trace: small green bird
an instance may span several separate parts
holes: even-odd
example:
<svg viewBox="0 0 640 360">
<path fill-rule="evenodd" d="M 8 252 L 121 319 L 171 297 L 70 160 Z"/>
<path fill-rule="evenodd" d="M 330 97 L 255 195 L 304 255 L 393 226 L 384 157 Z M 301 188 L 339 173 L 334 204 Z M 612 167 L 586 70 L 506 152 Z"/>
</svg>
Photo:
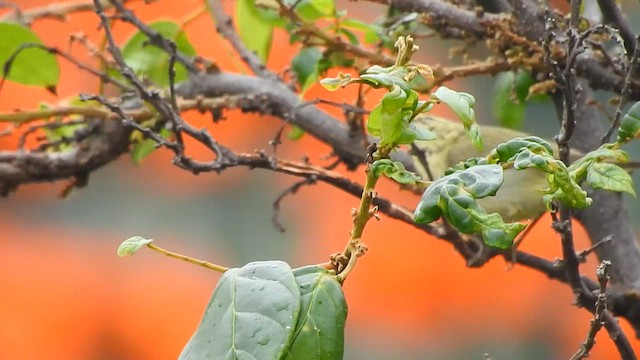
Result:
<svg viewBox="0 0 640 360">
<path fill-rule="evenodd" d="M 412 123 L 426 128 L 436 134 L 437 139 L 429 141 L 415 141 L 416 146 L 425 153 L 429 168 L 435 179 L 442 177 L 447 169 L 468 158 L 486 155 L 499 144 L 517 137 L 531 136 L 526 133 L 501 127 L 484 125 L 480 127 L 484 145 L 484 151 L 480 154 L 473 146 L 461 123 L 434 116 L 419 116 Z M 546 174 L 538 169 L 517 170 L 510 168 L 504 171 L 504 182 L 495 196 L 479 199 L 478 203 L 489 213 L 498 212 L 505 221 L 514 221 L 526 219 L 534 219 L 540 216 L 546 209 L 542 200 L 542 195 L 539 190 L 547 188 Z M 414 156 L 414 163 L 420 175 L 425 179 L 429 179 L 428 174 L 418 158 Z M 575 150 L 571 150 L 571 157 L 576 159 L 581 157 L 581 153 Z M 558 155 L 557 144 L 550 142 L 554 149 L 554 154 Z"/>
</svg>

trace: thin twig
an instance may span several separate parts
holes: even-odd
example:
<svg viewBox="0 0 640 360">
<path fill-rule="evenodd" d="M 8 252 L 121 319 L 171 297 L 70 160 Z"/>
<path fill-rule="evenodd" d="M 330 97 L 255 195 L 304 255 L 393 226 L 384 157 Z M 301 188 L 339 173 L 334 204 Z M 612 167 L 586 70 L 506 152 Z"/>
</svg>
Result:
<svg viewBox="0 0 640 360">
<path fill-rule="evenodd" d="M 174 42 L 166 38 L 136 17 L 134 13 L 123 5 L 123 1 L 113 0 L 108 0 L 118 12 L 118 19 L 130 23 L 143 33 L 148 37 L 148 44 L 153 45 L 164 51 L 169 55 L 174 54 L 175 59 L 174 60 L 181 63 L 190 73 L 195 74 L 201 72 L 195 64 L 195 59 L 186 56 L 176 51 L 175 44 Z M 101 12 L 104 17 L 104 9 L 100 3 L 100 7 L 96 6 L 96 11 L 99 16 Z M 104 29 L 105 23 L 108 27 L 108 22 L 101 21 Z M 107 29 L 105 29 L 105 34 L 106 36 Z M 108 37 L 106 41 L 110 42 Z M 96 0 L 94 0 L 94 4 L 96 4 Z"/>
<path fill-rule="evenodd" d="M 300 188 L 304 186 L 310 185 L 314 185 L 318 182 L 315 176 L 311 176 L 296 182 L 287 188 L 282 192 L 278 196 L 274 201 L 272 205 L 273 210 L 272 215 L 272 222 L 274 226 L 279 232 L 283 233 L 287 230 L 285 228 L 279 220 L 280 208 L 281 203 L 284 199 L 286 197 L 290 195 L 295 195 Z"/>
<path fill-rule="evenodd" d="M 594 317 L 590 322 L 590 327 L 585 341 L 581 344 L 580 348 L 571 358 L 571 360 L 579 360 L 588 357 L 591 350 L 595 344 L 595 337 L 599 330 L 601 329 L 604 322 L 603 317 L 604 312 L 607 311 L 607 294 L 606 290 L 609 279 L 608 270 L 611 265 L 611 261 L 603 260 L 596 271 L 597 278 L 600 286 L 594 313 Z"/>
<path fill-rule="evenodd" d="M 428 160 L 426 156 L 426 152 L 422 150 L 416 145 L 413 142 L 410 146 L 412 155 L 416 157 L 421 166 L 424 168 L 426 173 L 428 177 L 427 181 L 433 181 L 437 179 L 434 176 L 428 163 Z"/>
<path fill-rule="evenodd" d="M 207 0 L 212 18 L 216 21 L 216 30 L 230 42 L 241 58 L 257 76 L 268 78 L 276 78 L 275 74 L 268 70 L 257 55 L 248 49 L 242 41 L 233 26 L 233 23 L 231 18 L 226 12 L 220 0 Z"/>
<path fill-rule="evenodd" d="M 587 256 L 597 249 L 599 247 L 612 242 L 613 240 L 613 236 L 609 236 L 595 243 L 588 248 L 583 250 L 578 253 L 578 260 L 583 264 L 586 260 Z"/>
</svg>

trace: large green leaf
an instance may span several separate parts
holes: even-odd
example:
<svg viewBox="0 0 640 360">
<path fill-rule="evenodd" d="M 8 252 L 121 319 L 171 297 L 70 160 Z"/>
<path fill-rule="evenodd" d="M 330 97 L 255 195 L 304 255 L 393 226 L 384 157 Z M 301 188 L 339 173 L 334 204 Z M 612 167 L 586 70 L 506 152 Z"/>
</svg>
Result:
<svg viewBox="0 0 640 360">
<path fill-rule="evenodd" d="M 127 42 L 122 49 L 122 53 L 126 63 L 138 74 L 146 77 L 161 86 L 169 86 L 169 55 L 164 51 L 155 46 L 148 44 L 149 38 L 143 33 L 138 31 Z M 177 51 L 185 55 L 190 56 L 195 55 L 195 50 L 189 41 L 186 35 L 177 23 L 169 21 L 158 21 L 149 25 L 152 29 L 168 39 L 175 42 L 177 47 Z M 175 63 L 175 82 L 185 81 L 188 77 L 187 71 L 182 64 Z"/>
<path fill-rule="evenodd" d="M 6 79 L 22 84 L 47 88 L 54 89 L 58 82 L 60 73 L 58 61 L 54 55 L 43 49 L 39 48 L 27 48 L 19 53 L 7 69 Z M 10 23 L 0 23 L 0 67 L 3 68 L 20 47 L 24 44 L 42 44 L 42 42 L 36 34 L 29 29 L 19 25 Z"/>
<path fill-rule="evenodd" d="M 266 20 L 261 14 L 261 9 L 257 8 L 254 0 L 238 0 L 236 10 L 236 19 L 240 37 L 249 50 L 256 52 L 263 62 L 266 62 L 271 48 L 274 26 L 271 22 Z"/>
<path fill-rule="evenodd" d="M 318 72 L 318 63 L 322 57 L 322 53 L 316 47 L 312 47 L 308 48 L 303 48 L 293 59 L 291 64 L 293 72 L 295 73 L 302 92 L 306 91 L 307 89 L 317 81 L 319 73 Z"/>
<path fill-rule="evenodd" d="M 181 353 L 179 360 L 276 359 L 280 359 L 289 347 L 293 339 L 295 328 L 300 310 L 300 292 L 292 271 L 286 263 L 280 261 L 251 262 L 241 268 L 226 271 L 217 286 L 196 331 Z"/>
<path fill-rule="evenodd" d="M 347 313 L 347 306 L 341 286 L 334 275 L 330 274 L 326 269 L 316 266 L 307 266 L 293 271 L 301 292 L 301 306 L 293 342 L 283 359 L 290 360 L 306 359 L 315 360 L 337 360 L 342 359 L 344 346 L 344 330 Z"/>
</svg>

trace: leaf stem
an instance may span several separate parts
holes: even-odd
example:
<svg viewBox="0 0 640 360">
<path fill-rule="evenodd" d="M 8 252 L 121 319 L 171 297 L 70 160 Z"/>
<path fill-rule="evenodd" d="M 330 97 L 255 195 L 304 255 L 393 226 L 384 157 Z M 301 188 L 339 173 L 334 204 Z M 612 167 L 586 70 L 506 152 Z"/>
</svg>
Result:
<svg viewBox="0 0 640 360">
<path fill-rule="evenodd" d="M 227 272 L 228 268 L 206 261 L 194 258 L 184 255 L 166 250 L 155 245 L 151 243 L 145 245 L 151 249 L 167 256 L 178 259 L 197 265 L 222 273 Z"/>
<path fill-rule="evenodd" d="M 372 202 L 375 197 L 375 188 L 378 178 L 371 169 L 370 163 L 366 170 L 366 180 L 361 197 L 360 204 L 357 210 L 353 215 L 353 224 L 350 239 L 343 253 L 344 256 L 349 259 L 344 269 L 338 275 L 338 281 L 343 282 L 356 265 L 357 258 L 365 254 L 367 249 L 361 239 L 365 227 L 370 218 L 374 216 L 377 210 L 376 208 L 371 209 Z M 389 154 L 383 154 L 385 157 Z"/>
<path fill-rule="evenodd" d="M 432 104 L 436 104 L 440 101 L 434 99 L 430 99 L 430 100 L 425 102 L 413 112 L 413 113 L 410 120 L 411 122 L 413 120 Z"/>
</svg>

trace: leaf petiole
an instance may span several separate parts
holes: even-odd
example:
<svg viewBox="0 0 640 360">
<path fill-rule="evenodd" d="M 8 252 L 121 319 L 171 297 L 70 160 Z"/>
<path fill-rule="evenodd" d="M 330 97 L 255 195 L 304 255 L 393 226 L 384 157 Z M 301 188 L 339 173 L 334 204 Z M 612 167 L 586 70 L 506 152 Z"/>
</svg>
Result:
<svg viewBox="0 0 640 360">
<path fill-rule="evenodd" d="M 170 257 L 185 261 L 189 263 L 201 266 L 222 273 L 226 272 L 229 268 L 218 265 L 207 261 L 194 258 L 184 255 L 166 250 L 157 246 L 152 243 L 145 244 L 149 249 L 153 250 Z"/>
</svg>

